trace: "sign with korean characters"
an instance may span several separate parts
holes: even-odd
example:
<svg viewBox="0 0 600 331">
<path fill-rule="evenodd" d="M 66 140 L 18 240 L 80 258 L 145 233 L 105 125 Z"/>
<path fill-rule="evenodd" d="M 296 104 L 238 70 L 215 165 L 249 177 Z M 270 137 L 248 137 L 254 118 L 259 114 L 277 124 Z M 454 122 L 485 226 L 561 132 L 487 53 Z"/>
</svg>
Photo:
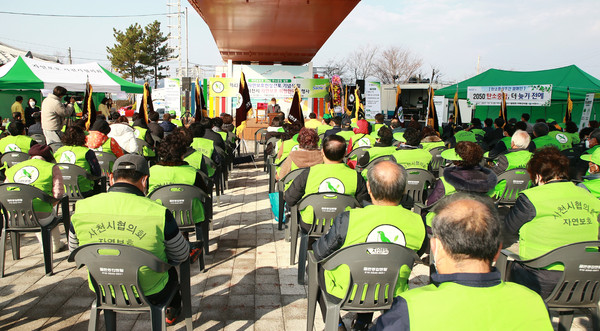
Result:
<svg viewBox="0 0 600 331">
<path fill-rule="evenodd" d="M 297 85 L 300 90 L 302 98 L 324 98 L 327 94 L 327 86 L 329 83 L 329 79 L 248 79 L 247 82 L 251 99 L 262 99 L 269 100 L 274 97 L 278 99 L 288 98 L 294 95 L 294 89 Z M 226 78 L 214 77 L 209 79 L 209 97 L 236 97 L 238 92 L 239 78 Z"/>
<path fill-rule="evenodd" d="M 505 86 L 469 86 L 467 90 L 467 101 L 468 105 L 500 106 L 502 98 L 502 90 L 506 95 L 506 106 L 551 106 L 552 84 L 545 85 L 527 85 Z"/>
<path fill-rule="evenodd" d="M 593 107 L 593 103 L 595 95 L 594 93 L 587 93 L 585 99 L 579 128 L 583 128 L 588 126 Z"/>
<path fill-rule="evenodd" d="M 381 84 L 378 82 L 367 82 L 365 88 L 365 105 L 364 103 L 365 110 L 365 114 L 366 118 L 374 118 L 375 115 L 381 113 Z"/>
</svg>

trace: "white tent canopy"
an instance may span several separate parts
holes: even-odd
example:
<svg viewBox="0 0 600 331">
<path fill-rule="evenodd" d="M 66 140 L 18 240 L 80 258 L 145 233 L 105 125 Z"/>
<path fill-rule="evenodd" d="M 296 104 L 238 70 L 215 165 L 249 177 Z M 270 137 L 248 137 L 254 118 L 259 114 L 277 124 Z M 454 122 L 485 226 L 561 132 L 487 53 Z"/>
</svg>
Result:
<svg viewBox="0 0 600 331">
<path fill-rule="evenodd" d="M 95 62 L 83 64 L 75 64 L 71 65 L 61 64 L 37 60 L 29 58 L 18 57 L 14 59 L 0 68 L 0 90 L 50 90 L 57 86 L 65 87 L 69 91 L 85 91 L 86 83 L 89 81 L 95 92 L 101 92 L 118 93 L 122 92 L 135 93 L 143 93 L 143 86 L 129 82 L 108 71 Z"/>
</svg>

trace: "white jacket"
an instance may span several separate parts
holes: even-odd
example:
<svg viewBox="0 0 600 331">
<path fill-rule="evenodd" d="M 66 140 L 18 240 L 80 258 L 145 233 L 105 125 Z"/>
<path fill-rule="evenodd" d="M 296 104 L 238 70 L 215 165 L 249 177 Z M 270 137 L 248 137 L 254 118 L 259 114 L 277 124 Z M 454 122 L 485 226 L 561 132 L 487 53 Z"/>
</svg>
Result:
<svg viewBox="0 0 600 331">
<path fill-rule="evenodd" d="M 120 147 L 128 153 L 137 153 L 138 146 L 134 132 L 134 129 L 128 125 L 123 123 L 115 123 L 110 125 L 110 131 L 107 136 L 116 140 Z"/>
</svg>

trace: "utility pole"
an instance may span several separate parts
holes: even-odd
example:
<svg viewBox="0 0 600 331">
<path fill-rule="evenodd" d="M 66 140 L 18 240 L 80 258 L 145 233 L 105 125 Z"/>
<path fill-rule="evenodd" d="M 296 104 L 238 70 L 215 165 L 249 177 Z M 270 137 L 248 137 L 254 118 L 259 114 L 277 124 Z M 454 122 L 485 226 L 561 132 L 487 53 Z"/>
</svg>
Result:
<svg viewBox="0 0 600 331">
<path fill-rule="evenodd" d="M 69 64 L 72 64 L 72 51 L 70 46 L 68 49 L 68 52 Z"/>
<path fill-rule="evenodd" d="M 478 75 L 480 72 L 480 56 L 478 55 L 477 61 L 476 74 Z"/>
<path fill-rule="evenodd" d="M 178 66 L 176 70 L 176 76 L 180 77 L 184 76 L 182 74 L 183 69 L 182 66 L 182 49 L 181 45 L 182 41 L 181 34 L 181 0 L 167 0 L 168 13 L 167 15 L 169 23 L 168 25 L 169 31 L 169 47 L 173 50 L 175 55 L 172 59 L 178 59 Z"/>
<path fill-rule="evenodd" d="M 189 44 L 188 21 L 188 8 L 186 5 L 185 10 L 185 25 L 186 45 L 186 70 L 185 75 L 186 77 L 189 76 Z"/>
</svg>

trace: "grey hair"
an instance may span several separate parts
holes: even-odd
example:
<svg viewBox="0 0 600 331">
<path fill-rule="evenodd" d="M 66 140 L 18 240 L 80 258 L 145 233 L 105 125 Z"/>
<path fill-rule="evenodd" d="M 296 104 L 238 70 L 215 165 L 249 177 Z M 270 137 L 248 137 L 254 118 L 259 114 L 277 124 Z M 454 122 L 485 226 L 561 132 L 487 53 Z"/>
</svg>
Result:
<svg viewBox="0 0 600 331">
<path fill-rule="evenodd" d="M 511 139 L 512 144 L 514 144 L 516 148 L 524 149 L 528 147 L 530 143 L 531 139 L 531 138 L 527 132 L 522 130 L 516 130 Z"/>
</svg>

